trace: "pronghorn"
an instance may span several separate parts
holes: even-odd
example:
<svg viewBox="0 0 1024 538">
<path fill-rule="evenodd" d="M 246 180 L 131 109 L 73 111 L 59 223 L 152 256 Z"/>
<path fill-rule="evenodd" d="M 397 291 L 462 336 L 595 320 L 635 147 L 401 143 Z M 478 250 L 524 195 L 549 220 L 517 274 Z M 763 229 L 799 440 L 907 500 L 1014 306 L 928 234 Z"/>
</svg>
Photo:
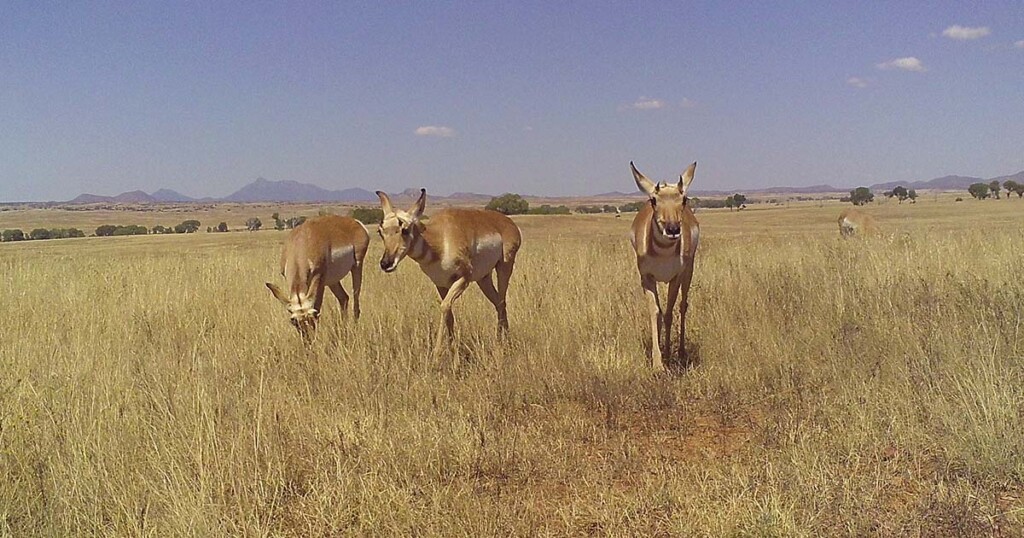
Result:
<svg viewBox="0 0 1024 538">
<path fill-rule="evenodd" d="M 644 205 L 633 220 L 630 237 L 636 256 L 641 282 L 649 307 L 651 334 L 651 361 L 653 369 L 664 370 L 662 354 L 669 355 L 673 310 L 677 297 L 681 292 L 679 351 L 679 358 L 685 362 L 685 318 L 688 306 L 688 294 L 693 274 L 694 261 L 699 239 L 699 225 L 688 203 L 687 191 L 693 179 L 697 162 L 692 163 L 679 178 L 678 183 L 654 183 L 639 172 L 631 161 L 630 165 L 637 187 L 649 197 L 649 204 Z M 657 282 L 668 282 L 667 308 L 663 312 L 659 303 Z"/>
<path fill-rule="evenodd" d="M 846 208 L 839 214 L 838 221 L 839 229 L 841 236 L 846 237 L 871 233 L 877 230 L 877 226 L 872 216 L 855 208 Z"/>
<path fill-rule="evenodd" d="M 378 231 L 384 243 L 384 251 L 380 263 L 381 269 L 389 273 L 395 270 L 402 259 L 407 256 L 413 259 L 434 284 L 441 299 L 441 323 L 434 343 L 433 354 L 438 358 L 446 338 L 450 342 L 453 337 L 454 317 L 452 311 L 453 304 L 472 282 L 476 282 L 497 311 L 499 335 L 508 332 L 506 295 L 516 256 L 521 244 L 521 232 L 515 223 L 505 215 L 489 210 L 449 208 L 439 211 L 426 222 L 421 221 L 426 201 L 426 190 L 422 188 L 419 198 L 408 212 L 394 209 L 387 193 L 377 191 L 385 215 Z M 497 274 L 497 289 L 492 281 L 491 272 Z"/>
<path fill-rule="evenodd" d="M 349 298 L 341 283 L 342 278 L 351 272 L 352 278 L 353 315 L 358 320 L 360 313 L 360 293 L 363 261 L 369 244 L 369 236 L 364 226 L 355 219 L 333 215 L 311 218 L 291 231 L 285 241 L 280 261 L 281 273 L 286 278 L 287 287 L 285 291 L 270 283 L 265 283 L 276 298 L 286 305 L 291 316 L 291 322 L 307 342 L 312 337 L 321 310 L 325 288 L 329 288 L 340 303 L 343 315 L 347 313 Z"/>
</svg>

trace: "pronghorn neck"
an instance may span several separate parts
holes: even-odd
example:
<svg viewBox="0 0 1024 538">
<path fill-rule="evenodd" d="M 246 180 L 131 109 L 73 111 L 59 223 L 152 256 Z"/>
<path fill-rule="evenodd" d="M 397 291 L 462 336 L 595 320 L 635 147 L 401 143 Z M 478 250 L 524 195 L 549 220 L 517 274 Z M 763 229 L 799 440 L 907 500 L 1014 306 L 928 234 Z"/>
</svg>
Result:
<svg viewBox="0 0 1024 538">
<path fill-rule="evenodd" d="M 412 239 L 407 250 L 407 256 L 420 264 L 433 262 L 438 256 L 437 254 L 429 244 L 424 237 L 426 230 L 426 224 L 418 222 L 411 226 Z"/>
</svg>

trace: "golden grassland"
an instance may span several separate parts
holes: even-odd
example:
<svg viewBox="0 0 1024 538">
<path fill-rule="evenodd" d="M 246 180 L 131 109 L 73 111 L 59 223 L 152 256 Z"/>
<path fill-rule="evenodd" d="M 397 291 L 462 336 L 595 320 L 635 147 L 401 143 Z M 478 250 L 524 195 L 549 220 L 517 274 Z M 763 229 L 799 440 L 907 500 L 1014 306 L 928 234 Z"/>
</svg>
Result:
<svg viewBox="0 0 1024 538">
<path fill-rule="evenodd" d="M 1024 533 L 1024 366 L 1022 348 L 1024 204 L 1015 200 L 873 205 L 885 234 L 842 241 L 835 221 L 839 204 L 812 204 L 698 213 L 703 231 L 688 319 L 688 342 L 698 364 L 683 373 L 655 375 L 645 368 L 645 309 L 626 235 L 628 216 L 518 217 L 525 238 L 509 294 L 510 340 L 497 339 L 495 313 L 477 289 L 468 290 L 455 309 L 463 367 L 456 373 L 437 368 L 428 356 L 439 303 L 426 277 L 408 260 L 391 276 L 377 270 L 380 242 L 372 241 L 364 280 L 363 317 L 358 323 L 344 322 L 330 297 L 318 339 L 306 350 L 262 282 L 274 280 L 282 232 L 99 238 L 0 244 L 0 535 L 628 535 L 662 536 L 972 535 Z"/>
</svg>

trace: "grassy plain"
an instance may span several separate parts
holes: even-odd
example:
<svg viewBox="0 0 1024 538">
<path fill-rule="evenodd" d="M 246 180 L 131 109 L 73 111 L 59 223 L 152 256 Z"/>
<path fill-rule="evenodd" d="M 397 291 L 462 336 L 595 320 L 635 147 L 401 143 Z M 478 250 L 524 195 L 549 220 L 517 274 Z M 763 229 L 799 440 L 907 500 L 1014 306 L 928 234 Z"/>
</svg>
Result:
<svg viewBox="0 0 1024 538">
<path fill-rule="evenodd" d="M 464 366 L 457 374 L 438 370 L 427 357 L 439 301 L 425 276 L 408 260 L 392 276 L 375 269 L 381 245 L 373 240 L 364 279 L 363 318 L 356 324 L 343 322 L 331 298 L 314 348 L 304 349 L 262 282 L 274 280 L 282 232 L 96 238 L 0 245 L 0 535 L 617 535 L 621 536 L 1020 535 L 1024 532 L 1024 284 L 1023 201 L 962 202 L 924 199 L 916 204 L 870 206 L 886 233 L 876 237 L 842 241 L 835 221 L 840 205 L 815 203 L 698 213 L 703 232 L 687 325 L 697 366 L 676 375 L 653 375 L 644 367 L 645 311 L 626 234 L 629 216 L 520 217 L 525 242 L 509 292 L 510 342 L 496 339 L 494 311 L 474 288 L 455 307 Z M 3 212 L 0 228 L 13 227 L 22 214 Z M 192 215 L 159 216 L 160 224 Z"/>
</svg>

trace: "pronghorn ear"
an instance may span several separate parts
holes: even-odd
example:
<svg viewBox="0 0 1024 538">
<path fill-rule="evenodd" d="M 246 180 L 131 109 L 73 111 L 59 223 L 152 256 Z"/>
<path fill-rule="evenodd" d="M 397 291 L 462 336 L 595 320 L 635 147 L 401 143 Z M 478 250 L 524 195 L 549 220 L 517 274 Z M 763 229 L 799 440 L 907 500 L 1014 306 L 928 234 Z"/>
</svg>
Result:
<svg viewBox="0 0 1024 538">
<path fill-rule="evenodd" d="M 275 285 L 271 283 L 267 282 L 266 285 L 267 287 L 277 299 L 286 305 L 289 303 L 289 298 Z"/>
<path fill-rule="evenodd" d="M 697 164 L 697 162 L 693 162 L 680 176 L 679 187 L 680 192 L 684 194 L 687 192 L 688 188 L 692 182 Z"/>
<path fill-rule="evenodd" d="M 421 192 L 419 197 L 413 207 L 409 212 L 414 222 L 419 220 L 423 213 L 425 209 L 426 197 L 426 192 L 425 188 L 421 188 Z"/>
<path fill-rule="evenodd" d="M 381 191 L 376 191 L 381 203 L 382 209 L 386 215 L 389 214 L 394 214 L 394 210 L 389 197 L 385 192 Z"/>
<path fill-rule="evenodd" d="M 640 191 L 650 196 L 656 194 L 658 190 L 658 186 L 647 178 L 637 170 L 632 161 L 630 161 L 630 167 L 636 183 Z"/>
</svg>

